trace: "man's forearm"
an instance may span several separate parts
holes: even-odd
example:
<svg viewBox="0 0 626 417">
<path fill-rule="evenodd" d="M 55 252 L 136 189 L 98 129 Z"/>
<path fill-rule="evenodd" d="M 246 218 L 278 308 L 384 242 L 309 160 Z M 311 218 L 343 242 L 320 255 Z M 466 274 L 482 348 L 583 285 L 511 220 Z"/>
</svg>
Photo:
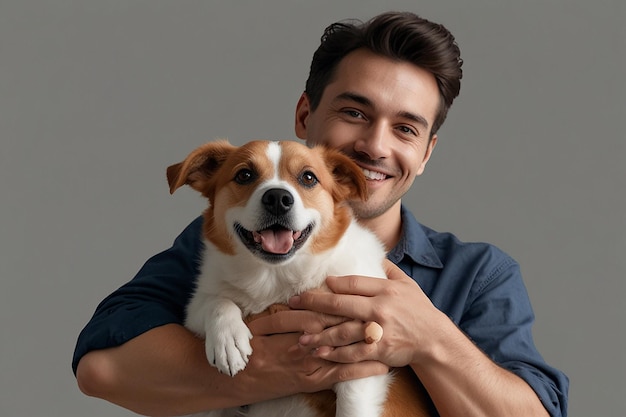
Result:
<svg viewBox="0 0 626 417">
<path fill-rule="evenodd" d="M 446 317 L 442 315 L 438 331 L 429 338 L 431 342 L 430 347 L 423 359 L 411 365 L 428 391 L 441 417 L 462 415 L 469 417 L 475 416 L 548 417 L 548 413 L 531 387 L 520 377 L 498 366 L 485 355 Z"/>
<path fill-rule="evenodd" d="M 85 394 L 101 398 L 141 414 L 156 416 L 168 416 L 189 414 L 206 410 L 234 407 L 286 396 L 301 392 L 315 392 L 331 388 L 336 382 L 387 373 L 388 367 L 378 362 L 366 362 L 351 364 L 336 364 L 312 356 L 310 349 L 298 348 L 298 340 L 303 331 L 322 327 L 328 319 L 315 313 L 295 311 L 277 314 L 256 320 L 251 324 L 253 353 L 245 369 L 233 377 L 222 374 L 207 362 L 204 346 L 204 342 L 180 325 L 167 325 L 153 329 L 117 347 L 88 353 L 80 360 L 77 371 L 77 377 L 80 388 Z"/>
<path fill-rule="evenodd" d="M 204 350 L 204 343 L 180 325 L 166 325 L 147 332 L 118 347 L 88 353 L 81 360 L 77 369 L 77 378 L 80 389 L 86 394 L 104 399 L 141 414 L 154 416 L 161 415 L 169 416 L 187 414 L 209 409 L 230 407 L 245 404 L 248 399 L 241 396 L 250 391 L 233 388 L 235 383 L 242 384 L 245 374 L 235 378 L 221 374 L 207 362 Z"/>
</svg>

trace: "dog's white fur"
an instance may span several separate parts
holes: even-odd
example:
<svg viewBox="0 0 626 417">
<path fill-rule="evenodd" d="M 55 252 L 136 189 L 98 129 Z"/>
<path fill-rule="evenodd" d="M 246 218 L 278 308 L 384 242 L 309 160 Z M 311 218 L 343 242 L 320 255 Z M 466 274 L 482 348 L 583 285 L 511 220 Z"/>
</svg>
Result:
<svg viewBox="0 0 626 417">
<path fill-rule="evenodd" d="M 204 216 L 212 216 L 216 224 L 223 224 L 224 230 L 216 233 L 221 236 L 218 245 L 206 237 L 202 265 L 196 288 L 187 310 L 186 327 L 206 339 L 206 352 L 208 360 L 224 373 L 234 375 L 244 369 L 252 352 L 250 341 L 252 334 L 242 319 L 248 315 L 261 312 L 273 303 L 286 303 L 291 296 L 322 286 L 327 276 L 359 275 L 386 278 L 383 266 L 385 251 L 375 235 L 352 219 L 344 233 L 332 248 L 320 251 L 314 249 L 314 242 L 327 232 L 328 216 L 334 216 L 336 205 L 344 204 L 326 190 L 317 191 L 316 197 L 302 197 L 312 187 L 302 186 L 302 179 L 290 177 L 284 167 L 287 161 L 301 160 L 301 165 L 319 177 L 336 179 L 328 167 L 315 162 L 315 158 L 302 157 L 313 150 L 295 148 L 296 143 L 255 142 L 253 146 L 254 163 L 239 162 L 237 168 L 245 167 L 258 176 L 252 190 L 240 191 L 230 178 L 238 172 L 219 172 L 233 168 L 225 161 L 234 153 L 241 152 L 241 148 L 234 148 L 210 161 L 212 165 L 210 172 L 200 167 L 207 159 L 201 151 L 192 154 L 168 174 L 172 192 L 184 183 L 189 184 L 210 198 L 214 198 Z M 239 237 L 235 224 L 254 232 L 264 227 L 262 218 L 267 217 L 262 201 L 264 194 L 271 189 L 285 190 L 293 196 L 292 206 L 288 213 L 290 228 L 299 232 L 313 225 L 307 240 L 288 260 L 276 262 L 269 262 L 252 253 Z M 390 376 L 384 375 L 339 383 L 334 387 L 337 397 L 336 415 L 343 417 L 377 417 L 381 415 Z M 249 405 L 243 409 L 226 409 L 207 412 L 196 416 L 219 417 L 242 415 L 251 417 L 270 416 L 313 417 L 317 415 L 301 395 Z M 223 174 L 224 181 L 213 179 Z M 222 205 L 220 198 L 230 200 Z M 225 250 L 222 240 L 228 243 Z M 242 201 L 234 204 L 238 197 Z"/>
</svg>

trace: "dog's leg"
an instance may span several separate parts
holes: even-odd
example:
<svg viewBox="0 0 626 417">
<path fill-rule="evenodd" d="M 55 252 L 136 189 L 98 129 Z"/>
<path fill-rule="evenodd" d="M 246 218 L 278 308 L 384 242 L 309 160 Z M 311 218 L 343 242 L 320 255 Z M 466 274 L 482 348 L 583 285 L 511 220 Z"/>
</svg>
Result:
<svg viewBox="0 0 626 417">
<path fill-rule="evenodd" d="M 244 369 L 252 352 L 250 341 L 252 335 L 243 320 L 240 308 L 231 299 L 208 296 L 196 293 L 189 307 L 187 325 L 192 330 L 205 335 L 205 348 L 208 361 L 223 373 L 233 376 Z"/>
<path fill-rule="evenodd" d="M 383 413 L 383 408 L 386 397 L 388 386 L 391 380 L 390 374 L 386 374 L 339 383 L 335 385 L 334 389 L 337 395 L 337 400 L 336 417 L 380 417 Z"/>
<path fill-rule="evenodd" d="M 252 352 L 250 341 L 252 335 L 248 328 L 243 321 L 241 310 L 235 303 L 228 299 L 216 299 L 213 307 L 213 311 L 206 316 L 206 347 L 207 357 L 222 373 L 226 373 L 232 376 L 244 369 Z"/>
</svg>

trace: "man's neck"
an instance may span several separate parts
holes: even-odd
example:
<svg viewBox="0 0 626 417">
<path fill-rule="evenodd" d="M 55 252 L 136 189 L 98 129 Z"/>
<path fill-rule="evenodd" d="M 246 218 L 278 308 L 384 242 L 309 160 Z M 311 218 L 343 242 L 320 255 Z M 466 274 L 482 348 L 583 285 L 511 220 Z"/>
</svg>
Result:
<svg viewBox="0 0 626 417">
<path fill-rule="evenodd" d="M 397 203 L 380 216 L 368 219 L 359 219 L 359 223 L 366 227 L 377 235 L 379 239 L 384 245 L 386 250 L 389 251 L 394 248 L 400 239 L 402 231 L 401 206 L 401 202 L 400 199 Z"/>
</svg>

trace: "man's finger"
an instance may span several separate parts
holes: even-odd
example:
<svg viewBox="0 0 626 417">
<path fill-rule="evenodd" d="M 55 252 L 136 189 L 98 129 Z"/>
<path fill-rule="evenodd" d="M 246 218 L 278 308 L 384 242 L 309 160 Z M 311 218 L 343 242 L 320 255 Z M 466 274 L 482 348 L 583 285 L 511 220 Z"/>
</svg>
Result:
<svg viewBox="0 0 626 417">
<path fill-rule="evenodd" d="M 346 362 L 344 363 L 336 363 L 330 366 L 322 366 L 315 372 L 308 376 L 309 379 L 323 379 L 330 378 L 337 382 L 342 382 L 348 380 L 363 378 L 370 376 L 385 374 L 389 372 L 389 367 L 377 361 L 364 361 L 357 363 Z"/>
<path fill-rule="evenodd" d="M 336 347 L 322 346 L 315 351 L 315 356 L 331 362 L 344 363 L 357 363 L 368 360 L 372 360 L 377 357 L 378 347 L 374 344 L 368 344 L 364 342 L 360 342 L 345 346 Z"/>
<path fill-rule="evenodd" d="M 365 321 L 369 311 L 366 311 L 367 304 L 363 301 L 368 299 L 365 297 L 343 294 L 323 293 L 316 293 L 306 292 L 298 296 L 293 297 L 289 300 L 289 304 L 292 308 L 306 310 L 311 310 L 336 316 L 349 317 Z"/>
<path fill-rule="evenodd" d="M 340 294 L 347 294 L 364 296 L 369 297 L 379 294 L 385 285 L 385 279 L 355 275 L 347 275 L 345 276 L 330 276 L 326 279 L 326 283 L 333 293 Z"/>
<path fill-rule="evenodd" d="M 406 275 L 402 269 L 388 259 L 384 259 L 383 266 L 388 279 L 393 280 L 409 280 L 414 281 L 410 277 Z"/>
<path fill-rule="evenodd" d="M 320 333 L 314 334 L 306 334 L 300 337 L 299 342 L 301 345 L 309 347 L 332 346 L 344 346 L 364 340 L 363 322 L 351 320 L 329 328 Z"/>
<path fill-rule="evenodd" d="M 253 334 L 264 335 L 295 332 L 304 333 L 318 333 L 322 331 L 326 328 L 344 322 L 345 318 L 303 310 L 287 310 L 259 317 L 249 323 L 249 328 Z"/>
</svg>

